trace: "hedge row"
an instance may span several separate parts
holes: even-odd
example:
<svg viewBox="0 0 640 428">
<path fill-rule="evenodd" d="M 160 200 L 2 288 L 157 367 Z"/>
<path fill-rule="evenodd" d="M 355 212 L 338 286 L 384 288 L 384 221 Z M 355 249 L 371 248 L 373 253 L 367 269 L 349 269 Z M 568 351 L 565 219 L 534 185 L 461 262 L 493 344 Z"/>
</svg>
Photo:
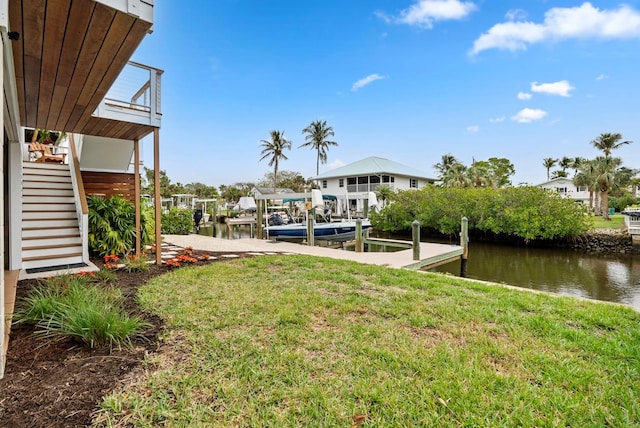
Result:
<svg viewBox="0 0 640 428">
<path fill-rule="evenodd" d="M 395 194 L 392 202 L 379 213 L 372 213 L 371 219 L 374 228 L 385 231 L 400 231 L 409 230 L 413 221 L 418 220 L 423 228 L 433 229 L 443 234 L 454 234 L 459 232 L 461 217 L 466 216 L 469 221 L 469 229 L 483 232 L 520 238 L 526 241 L 575 237 L 589 230 L 591 222 L 584 206 L 569 199 L 563 198 L 558 194 L 535 187 L 514 187 L 498 189 L 478 188 L 445 188 L 429 186 L 419 190 L 400 191 Z"/>
</svg>

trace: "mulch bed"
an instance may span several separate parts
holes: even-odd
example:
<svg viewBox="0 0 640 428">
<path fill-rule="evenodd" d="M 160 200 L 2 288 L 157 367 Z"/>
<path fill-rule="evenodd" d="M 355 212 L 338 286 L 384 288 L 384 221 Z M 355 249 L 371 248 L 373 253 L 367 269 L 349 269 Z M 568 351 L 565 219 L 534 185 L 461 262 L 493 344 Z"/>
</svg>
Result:
<svg viewBox="0 0 640 428">
<path fill-rule="evenodd" d="M 145 331 L 145 339 L 136 339 L 133 349 L 90 349 L 70 339 L 46 341 L 33 336 L 33 327 L 24 325 L 13 326 L 11 333 L 4 380 L 0 380 L 0 427 L 74 427 L 90 425 L 98 404 L 103 396 L 120 387 L 140 368 L 145 355 L 156 351 L 159 345 L 158 336 L 163 327 L 162 319 L 141 309 L 136 303 L 134 297 L 138 288 L 152 278 L 167 272 L 169 268 L 162 266 L 150 265 L 148 271 L 127 273 L 123 270 L 117 270 L 118 278 L 114 285 L 120 288 L 126 298 L 126 310 L 131 314 L 137 315 L 153 326 Z M 36 279 L 18 282 L 17 303 L 37 284 Z M 215 253 L 207 253 L 218 259 L 198 263 L 198 265 L 226 260 Z M 241 257 L 251 257 L 243 253 L 234 253 Z"/>
</svg>

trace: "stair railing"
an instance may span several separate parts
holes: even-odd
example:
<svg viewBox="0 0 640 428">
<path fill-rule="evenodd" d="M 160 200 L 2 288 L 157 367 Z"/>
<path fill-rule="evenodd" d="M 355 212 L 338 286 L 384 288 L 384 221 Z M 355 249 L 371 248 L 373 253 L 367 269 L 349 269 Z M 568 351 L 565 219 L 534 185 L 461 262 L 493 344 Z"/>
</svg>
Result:
<svg viewBox="0 0 640 428">
<path fill-rule="evenodd" d="M 89 262 L 88 243 L 88 208 L 86 196 L 80 168 L 80 164 L 74 137 L 74 134 L 69 134 L 69 143 L 71 155 L 69 158 L 70 171 L 74 192 L 74 197 L 80 232 L 82 243 L 82 257 L 84 262 Z"/>
</svg>

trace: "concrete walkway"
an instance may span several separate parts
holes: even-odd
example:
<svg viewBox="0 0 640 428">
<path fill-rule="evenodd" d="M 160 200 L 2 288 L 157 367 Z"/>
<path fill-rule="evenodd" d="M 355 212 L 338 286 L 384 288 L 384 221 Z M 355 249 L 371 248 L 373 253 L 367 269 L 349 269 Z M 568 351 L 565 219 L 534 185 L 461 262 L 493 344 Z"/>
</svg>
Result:
<svg viewBox="0 0 640 428">
<path fill-rule="evenodd" d="M 210 237 L 201 235 L 192 234 L 190 235 L 163 235 L 165 242 L 181 247 L 191 247 L 195 250 L 215 252 L 226 252 L 269 253 L 283 253 L 311 255 L 353 261 L 366 264 L 371 264 L 396 268 L 407 268 L 414 264 L 412 249 L 393 252 L 368 252 L 358 253 L 351 251 L 314 246 L 310 246 L 289 242 L 252 239 L 236 239 L 230 240 Z M 420 259 L 436 258 L 449 254 L 453 251 L 459 251 L 459 247 L 443 244 L 421 243 L 420 252 Z"/>
</svg>

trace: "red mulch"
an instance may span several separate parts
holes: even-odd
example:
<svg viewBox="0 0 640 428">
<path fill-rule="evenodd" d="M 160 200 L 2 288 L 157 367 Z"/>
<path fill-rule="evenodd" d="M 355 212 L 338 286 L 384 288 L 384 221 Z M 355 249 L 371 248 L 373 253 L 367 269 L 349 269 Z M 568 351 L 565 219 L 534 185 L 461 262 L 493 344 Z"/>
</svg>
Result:
<svg viewBox="0 0 640 428">
<path fill-rule="evenodd" d="M 169 270 L 164 266 L 150 265 L 148 271 L 128 273 L 122 270 L 117 271 L 118 279 L 116 283 L 126 297 L 126 311 L 138 316 L 153 326 L 144 332 L 145 339 L 136 339 L 133 349 L 90 349 L 70 339 L 54 341 L 45 341 L 33 336 L 33 327 L 25 325 L 14 326 L 11 332 L 8 355 L 4 379 L 0 380 L 0 427 L 76 427 L 89 425 L 102 397 L 111 391 L 122 386 L 139 369 L 146 354 L 154 352 L 158 346 L 158 335 L 163 327 L 162 319 L 141 309 L 136 303 L 134 297 L 138 288 L 152 278 Z M 17 301 L 28 294 L 29 290 L 37 284 L 36 280 L 19 281 Z M 241 257 L 250 257 L 246 254 L 237 254 Z M 219 259 L 197 264 L 221 261 Z M 210 253 L 214 258 L 220 254 Z"/>
</svg>

